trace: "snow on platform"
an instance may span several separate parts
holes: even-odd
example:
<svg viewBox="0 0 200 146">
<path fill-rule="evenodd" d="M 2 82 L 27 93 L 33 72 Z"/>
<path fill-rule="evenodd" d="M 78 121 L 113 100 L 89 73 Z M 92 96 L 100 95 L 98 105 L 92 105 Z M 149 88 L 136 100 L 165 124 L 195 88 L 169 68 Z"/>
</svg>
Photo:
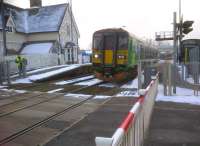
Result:
<svg viewBox="0 0 200 146">
<path fill-rule="evenodd" d="M 159 89 L 158 95 L 157 96 L 156 101 L 164 101 L 169 102 L 184 103 L 192 104 L 196 105 L 200 105 L 200 96 L 194 96 L 193 90 L 182 88 L 177 87 L 176 90 L 177 94 L 172 96 L 164 96 L 163 85 L 159 85 L 158 89 Z"/>
<path fill-rule="evenodd" d="M 70 70 L 75 69 L 81 66 L 82 65 L 76 64 L 75 65 L 71 65 L 67 67 L 62 68 L 57 70 L 52 71 L 37 75 L 33 75 L 29 77 L 29 80 L 33 81 L 37 81 L 42 80 L 47 78 L 52 77 L 56 75 L 58 75 Z"/>
<path fill-rule="evenodd" d="M 125 83 L 122 87 L 121 85 L 121 88 L 138 88 L 138 78 L 135 78 L 135 79 L 131 81 L 126 84 Z"/>
<path fill-rule="evenodd" d="M 55 67 L 56 70 L 51 71 L 39 74 L 29 76 L 25 78 L 16 80 L 17 81 L 12 81 L 13 84 L 24 83 L 31 83 L 37 81 L 43 80 L 54 76 L 62 74 L 66 72 L 80 67 L 80 66 L 89 65 L 87 64 L 76 64 L 72 65 L 65 65 L 57 66 L 49 67 L 41 69 L 39 69 L 31 71 L 31 73 L 37 73 L 41 71 L 44 71 L 50 69 L 54 69 Z M 56 69 L 58 67 L 62 67 L 63 68 Z M 66 83 L 64 82 L 63 82 L 64 85 Z M 58 83 L 58 84 L 62 84 L 63 83 Z"/>
</svg>

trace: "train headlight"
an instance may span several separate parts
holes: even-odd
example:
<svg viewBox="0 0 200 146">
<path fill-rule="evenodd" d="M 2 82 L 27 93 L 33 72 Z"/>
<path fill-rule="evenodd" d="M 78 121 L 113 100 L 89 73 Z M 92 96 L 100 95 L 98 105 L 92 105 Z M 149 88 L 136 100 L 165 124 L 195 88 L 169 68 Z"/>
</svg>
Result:
<svg viewBox="0 0 200 146">
<path fill-rule="evenodd" d="M 99 55 L 98 54 L 94 54 L 94 58 L 97 58 L 95 59 L 99 58 Z"/>
<path fill-rule="evenodd" d="M 123 55 L 118 55 L 118 59 L 125 59 L 125 56 Z"/>
</svg>

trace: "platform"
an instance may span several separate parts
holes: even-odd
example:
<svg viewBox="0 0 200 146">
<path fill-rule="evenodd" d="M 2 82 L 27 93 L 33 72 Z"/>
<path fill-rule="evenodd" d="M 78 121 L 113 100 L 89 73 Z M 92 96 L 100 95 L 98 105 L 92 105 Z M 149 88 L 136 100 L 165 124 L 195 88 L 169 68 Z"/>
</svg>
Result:
<svg viewBox="0 0 200 146">
<path fill-rule="evenodd" d="M 156 102 L 150 126 L 150 131 L 149 131 L 147 139 L 145 141 L 145 145 L 143 146 L 199 146 L 200 144 L 200 106 L 188 104 L 181 103 L 165 102 Z"/>
</svg>

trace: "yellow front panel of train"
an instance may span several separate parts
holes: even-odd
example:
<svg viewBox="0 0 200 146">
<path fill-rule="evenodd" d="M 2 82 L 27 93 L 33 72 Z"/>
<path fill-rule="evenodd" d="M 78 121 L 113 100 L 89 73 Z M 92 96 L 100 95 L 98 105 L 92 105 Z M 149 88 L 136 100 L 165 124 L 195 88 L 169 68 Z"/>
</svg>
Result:
<svg viewBox="0 0 200 146">
<path fill-rule="evenodd" d="M 113 50 L 105 50 L 104 55 L 104 64 L 113 64 Z"/>
<path fill-rule="evenodd" d="M 93 49 L 93 53 L 92 60 L 93 63 L 101 63 L 101 59 L 102 53 L 99 51 L 101 50 Z"/>
<path fill-rule="evenodd" d="M 122 65 L 127 64 L 128 60 L 128 50 L 118 50 L 117 53 L 117 64 Z"/>
</svg>

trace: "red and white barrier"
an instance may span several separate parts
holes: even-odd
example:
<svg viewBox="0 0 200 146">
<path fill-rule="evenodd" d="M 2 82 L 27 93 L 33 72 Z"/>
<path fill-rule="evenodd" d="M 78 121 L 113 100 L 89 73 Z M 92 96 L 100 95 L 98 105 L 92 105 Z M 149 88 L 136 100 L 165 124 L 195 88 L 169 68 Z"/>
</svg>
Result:
<svg viewBox="0 0 200 146">
<path fill-rule="evenodd" d="M 137 101 L 129 112 L 126 117 L 121 124 L 112 137 L 113 138 L 110 138 L 96 137 L 95 142 L 96 142 L 96 146 L 141 146 L 143 142 L 146 132 L 148 128 L 153 108 L 154 104 L 154 100 L 157 94 L 158 82 L 158 77 L 152 81 L 146 89 L 141 89 L 139 92 L 140 96 L 139 96 Z"/>
</svg>

